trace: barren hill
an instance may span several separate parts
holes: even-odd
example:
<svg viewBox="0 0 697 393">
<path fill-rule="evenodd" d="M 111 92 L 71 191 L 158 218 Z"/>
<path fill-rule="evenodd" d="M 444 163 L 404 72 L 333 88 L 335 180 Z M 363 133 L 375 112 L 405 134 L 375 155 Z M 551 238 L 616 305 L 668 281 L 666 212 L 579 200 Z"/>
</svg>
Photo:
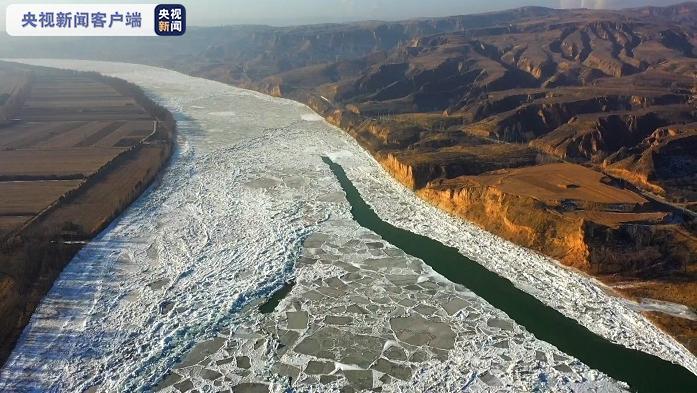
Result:
<svg viewBox="0 0 697 393">
<path fill-rule="evenodd" d="M 299 29 L 287 34 L 280 50 L 270 46 L 253 57 L 228 57 L 221 47 L 212 52 L 217 60 L 190 72 L 306 102 L 330 121 L 351 133 L 396 177 L 426 199 L 493 232 L 607 280 L 628 296 L 660 298 L 697 307 L 697 186 L 697 136 L 695 98 L 697 91 L 697 3 L 687 3 L 675 6 L 614 11 L 566 10 L 527 8 L 476 16 L 325 28 L 312 37 Z M 657 320 L 695 351 L 696 322 L 655 316 Z"/>
</svg>

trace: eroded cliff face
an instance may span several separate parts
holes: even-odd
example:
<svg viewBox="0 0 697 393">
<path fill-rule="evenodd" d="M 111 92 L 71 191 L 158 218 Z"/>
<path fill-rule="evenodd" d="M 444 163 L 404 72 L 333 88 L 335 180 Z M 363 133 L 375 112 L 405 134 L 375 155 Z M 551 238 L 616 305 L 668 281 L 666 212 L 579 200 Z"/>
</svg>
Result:
<svg viewBox="0 0 697 393">
<path fill-rule="evenodd" d="M 520 245 L 533 249 L 583 271 L 598 274 L 648 275 L 683 269 L 691 262 L 689 255 L 697 244 L 697 240 L 680 226 L 673 223 L 676 218 L 673 212 L 656 206 L 639 195 L 604 183 L 611 180 L 599 174 L 593 180 L 590 169 L 571 164 L 549 164 L 512 170 L 484 172 L 480 175 L 433 179 L 432 174 L 400 160 L 398 156 L 390 154 L 377 158 L 383 167 L 399 181 L 416 191 L 420 197 L 443 209 L 478 225 L 488 231 Z M 575 178 L 584 178 L 582 182 L 574 183 Z"/>
<path fill-rule="evenodd" d="M 608 157 L 603 162 L 603 170 L 613 175 L 626 180 L 640 187 L 651 191 L 666 198 L 672 202 L 685 204 L 688 208 L 692 207 L 689 201 L 697 200 L 697 190 L 694 186 L 697 182 L 697 124 L 691 123 L 660 128 L 647 137 L 634 147 L 621 149 Z"/>
<path fill-rule="evenodd" d="M 425 188 L 417 191 L 419 196 L 443 209 L 478 225 L 487 230 L 515 243 L 544 253 L 566 264 L 586 271 L 590 270 L 591 261 L 589 259 L 590 251 L 585 239 L 584 223 L 582 219 L 569 218 L 544 207 L 535 199 L 507 194 L 492 187 L 472 184 L 467 186 L 455 188 L 437 186 Z"/>
<path fill-rule="evenodd" d="M 575 164 L 554 164 L 554 157 L 569 157 L 567 153 L 550 152 L 552 157 L 541 158 L 529 153 L 542 148 L 526 150 L 522 145 L 493 143 L 487 140 L 467 139 L 468 149 L 449 140 L 426 144 L 427 137 L 407 148 L 392 135 L 399 132 L 397 123 L 372 119 L 348 110 L 327 110 L 326 100 L 313 102 L 313 108 L 323 111 L 329 122 L 345 130 L 370 152 L 389 173 L 404 185 L 416 191 L 420 197 L 499 236 L 557 259 L 565 264 L 590 273 L 600 274 L 649 275 L 682 269 L 690 263 L 688 242 L 696 242 L 691 238 L 676 241 L 674 235 L 681 230 L 680 218 L 668 209 L 653 204 L 638 194 L 624 188 L 620 183 L 593 170 Z M 612 121 L 623 126 L 628 134 L 637 133 L 636 139 L 641 139 L 645 131 L 660 123 L 660 117 L 649 111 L 644 118 L 634 115 L 607 115 L 611 120 L 599 121 L 595 119 L 588 123 L 593 132 L 588 132 L 590 139 L 580 141 L 574 157 L 587 149 L 589 155 L 603 151 L 610 142 L 603 141 L 603 134 L 597 128 L 609 129 Z M 649 137 L 654 146 L 665 146 L 668 139 L 676 144 L 678 131 L 661 131 Z M 644 103 L 647 99 L 628 96 L 619 100 L 627 105 Z M 685 144 L 692 140 L 677 138 Z M 506 168 L 521 168 L 511 172 Z"/>
<path fill-rule="evenodd" d="M 464 155 L 456 158 L 450 159 L 444 157 L 442 160 L 422 160 L 423 157 L 416 157 L 408 162 L 403 159 L 404 154 L 392 152 L 393 153 L 382 153 L 377 156 L 377 159 L 386 170 L 402 183 L 412 189 L 420 189 L 427 186 L 428 182 L 432 179 L 445 178 L 452 178 L 474 172 L 475 173 L 484 171 L 476 165 L 466 165 L 473 159 Z"/>
<path fill-rule="evenodd" d="M 418 184 L 422 183 L 425 180 L 422 178 L 420 179 L 415 175 L 413 167 L 407 164 L 401 162 L 392 154 L 388 154 L 379 159 L 380 163 L 393 177 L 406 186 L 412 189 L 416 189 Z"/>
</svg>

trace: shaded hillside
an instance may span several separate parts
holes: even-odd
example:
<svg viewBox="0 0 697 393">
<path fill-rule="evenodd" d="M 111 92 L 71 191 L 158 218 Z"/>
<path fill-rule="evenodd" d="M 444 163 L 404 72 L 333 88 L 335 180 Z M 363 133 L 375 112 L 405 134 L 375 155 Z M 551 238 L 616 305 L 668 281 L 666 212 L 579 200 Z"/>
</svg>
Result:
<svg viewBox="0 0 697 393">
<path fill-rule="evenodd" d="M 697 4 L 689 3 L 664 8 L 650 7 L 621 11 L 559 10 L 528 8 L 476 16 L 382 24 L 330 26 L 314 39 L 299 40 L 305 30 L 296 28 L 284 36 L 284 51 L 267 47 L 265 53 L 239 62 L 240 51 L 229 57 L 222 48 L 215 58 L 221 61 L 190 71 L 197 74 L 236 83 L 269 93 L 316 103 L 320 111 L 341 110 L 375 124 L 366 135 L 375 151 L 408 150 L 408 156 L 441 151 L 449 158 L 453 150 L 480 145 L 473 138 L 528 145 L 532 150 L 559 159 L 596 165 L 636 185 L 658 193 L 673 202 L 690 205 L 695 199 L 674 187 L 663 187 L 659 184 L 667 172 L 636 158 L 629 171 L 639 176 L 627 174 L 627 155 L 642 156 L 656 143 L 657 134 L 667 134 L 695 121 L 694 99 L 697 71 L 696 30 Z M 683 153 L 678 156 L 662 154 L 662 167 L 675 168 L 670 173 L 671 183 L 688 184 L 695 164 L 693 155 Z M 431 125 L 404 122 L 406 115 L 417 113 L 439 114 Z M 670 147 L 660 151 L 690 151 L 691 137 L 671 137 Z M 468 171 L 431 171 L 415 183 L 424 184 L 440 176 L 455 177 Z M 379 39 L 371 43 L 359 38 L 367 26 L 374 26 L 373 35 Z M 321 62 L 332 55 L 345 58 L 363 52 L 369 54 L 335 62 Z M 262 78 L 270 67 L 285 71 Z M 342 46 L 330 45 L 340 30 Z M 272 57 L 287 59 L 283 66 L 273 64 Z M 385 32 L 399 30 L 400 34 L 392 36 Z M 295 66 L 302 63 L 314 63 L 305 67 Z M 235 72 L 249 68 L 255 71 Z"/>
</svg>

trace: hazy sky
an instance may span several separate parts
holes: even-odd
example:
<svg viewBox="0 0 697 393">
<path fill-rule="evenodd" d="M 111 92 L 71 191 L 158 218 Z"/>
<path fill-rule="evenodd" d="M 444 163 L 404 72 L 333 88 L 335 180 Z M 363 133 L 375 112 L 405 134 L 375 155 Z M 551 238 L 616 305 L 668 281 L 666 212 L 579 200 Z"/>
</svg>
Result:
<svg viewBox="0 0 697 393">
<path fill-rule="evenodd" d="M 137 0 L 114 0 L 108 1 L 86 0 L 59 1 L 55 0 L 33 0 L 26 3 L 167 3 L 180 3 L 187 6 L 189 25 L 269 24 L 274 25 L 283 25 L 354 21 L 371 19 L 388 20 L 395 20 L 419 17 L 455 15 L 505 9 L 528 5 L 538 5 L 559 8 L 622 8 L 649 4 L 656 5 L 664 5 L 677 3 L 681 1 L 663 0 L 474 0 L 179 0 L 159 1 Z M 0 24 L 4 30 L 5 9 L 8 4 L 19 3 L 23 1 L 0 0 Z"/>
</svg>

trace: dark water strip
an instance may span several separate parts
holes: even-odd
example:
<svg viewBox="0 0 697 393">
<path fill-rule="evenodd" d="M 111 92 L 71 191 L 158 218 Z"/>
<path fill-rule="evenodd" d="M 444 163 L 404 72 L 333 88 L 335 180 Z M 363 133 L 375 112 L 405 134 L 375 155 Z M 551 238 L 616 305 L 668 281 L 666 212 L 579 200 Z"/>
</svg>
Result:
<svg viewBox="0 0 697 393">
<path fill-rule="evenodd" d="M 531 295 L 517 288 L 509 281 L 460 254 L 458 250 L 427 237 L 398 228 L 382 220 L 363 199 L 346 175 L 342 167 L 326 157 L 322 157 L 339 181 L 351 206 L 351 212 L 356 222 L 378 234 L 386 241 L 415 257 L 420 258 L 437 272 L 452 282 L 462 284 L 524 327 L 537 338 L 555 346 L 560 350 L 578 359 L 590 367 L 598 370 L 616 379 L 628 383 L 634 392 L 679 392 L 692 393 L 697 392 L 697 377 L 685 368 L 652 355 L 616 344 L 590 331 L 575 321 L 543 303 Z"/>
<path fill-rule="evenodd" d="M 295 284 L 295 281 L 289 281 L 271 295 L 268 300 L 259 307 L 259 311 L 263 314 L 268 314 L 273 312 L 280 302 L 282 300 L 290 293 Z"/>
</svg>

